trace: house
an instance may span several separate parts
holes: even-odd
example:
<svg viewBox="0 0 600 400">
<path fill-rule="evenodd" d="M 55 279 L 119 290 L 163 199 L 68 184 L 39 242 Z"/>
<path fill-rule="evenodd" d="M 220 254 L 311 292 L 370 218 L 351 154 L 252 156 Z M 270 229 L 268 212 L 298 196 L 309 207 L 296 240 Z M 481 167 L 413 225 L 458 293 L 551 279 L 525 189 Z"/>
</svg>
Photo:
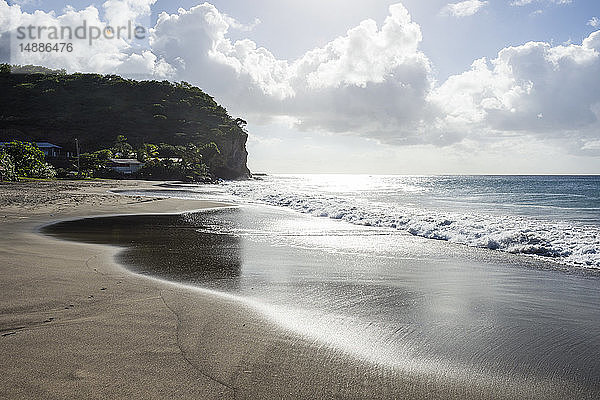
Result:
<svg viewBox="0 0 600 400">
<path fill-rule="evenodd" d="M 125 174 L 132 174 L 139 170 L 144 164 L 136 159 L 120 159 L 110 158 L 106 166 L 114 171 L 119 172 Z"/>
<path fill-rule="evenodd" d="M 46 142 L 36 142 L 37 147 L 44 152 L 46 158 L 57 158 L 61 155 L 62 151 L 62 147 Z"/>
<path fill-rule="evenodd" d="M 35 142 L 35 144 L 44 154 L 46 158 L 60 158 L 66 156 L 68 159 L 70 156 L 70 152 L 63 153 L 63 147 L 47 142 Z M 0 142 L 0 147 L 10 143 L 11 142 Z"/>
<path fill-rule="evenodd" d="M 170 162 L 174 164 L 178 164 L 182 162 L 182 158 L 174 157 L 160 157 L 156 159 L 162 162 Z"/>
</svg>

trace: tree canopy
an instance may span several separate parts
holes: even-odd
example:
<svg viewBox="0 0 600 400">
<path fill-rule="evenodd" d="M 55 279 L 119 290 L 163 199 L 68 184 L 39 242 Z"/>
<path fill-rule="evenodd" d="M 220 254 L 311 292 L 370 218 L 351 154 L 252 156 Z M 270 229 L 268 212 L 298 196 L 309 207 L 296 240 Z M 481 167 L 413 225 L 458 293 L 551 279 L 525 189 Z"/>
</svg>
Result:
<svg viewBox="0 0 600 400">
<path fill-rule="evenodd" d="M 102 149 L 111 149 L 116 157 L 136 157 L 134 150 L 150 143 L 185 147 L 192 144 L 200 148 L 213 142 L 220 152 L 209 155 L 212 161 L 207 165 L 215 175 L 224 178 L 236 178 L 250 175 L 246 165 L 246 121 L 240 118 L 235 119 L 208 94 L 186 82 L 175 83 L 167 81 L 138 81 L 114 75 L 84 74 L 68 74 L 64 71 L 32 66 L 12 66 L 3 63 L 0 67 L 0 89 L 3 94 L 0 98 L 0 141 L 18 140 L 31 142 L 47 141 L 74 152 L 75 139 L 79 140 L 81 151 L 89 154 Z M 120 135 L 127 138 L 127 142 L 119 144 L 119 149 L 113 147 L 115 138 Z"/>
<path fill-rule="evenodd" d="M 0 150 L 0 156 L 3 165 L 5 165 L 9 172 L 13 174 L 13 179 L 17 176 L 32 178 L 51 178 L 55 176 L 56 172 L 52 166 L 46 162 L 44 153 L 35 144 L 17 141 L 4 144 Z"/>
</svg>

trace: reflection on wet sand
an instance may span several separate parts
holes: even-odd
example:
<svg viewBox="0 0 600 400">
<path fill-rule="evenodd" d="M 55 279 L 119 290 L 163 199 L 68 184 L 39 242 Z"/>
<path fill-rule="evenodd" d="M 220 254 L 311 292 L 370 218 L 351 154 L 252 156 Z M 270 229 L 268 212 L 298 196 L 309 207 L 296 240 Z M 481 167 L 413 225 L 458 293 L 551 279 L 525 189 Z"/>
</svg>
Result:
<svg viewBox="0 0 600 400">
<path fill-rule="evenodd" d="M 118 257 L 131 271 L 233 293 L 260 306 L 261 311 L 277 323 L 314 341 L 332 347 L 386 371 L 386 384 L 394 387 L 399 376 L 424 377 L 423 389 L 426 394 L 432 382 L 455 389 L 461 387 L 482 392 L 481 398 L 598 398 L 600 387 L 600 362 L 596 356 L 600 351 L 600 300 L 597 276 L 567 274 L 523 257 L 435 242 L 400 234 L 261 207 L 243 207 L 180 215 L 110 217 L 63 222 L 44 228 L 45 233 L 77 241 L 118 245 L 124 248 Z"/>
<path fill-rule="evenodd" d="M 240 238 L 232 235 L 211 233 L 202 230 L 201 221 L 188 218 L 182 215 L 141 215 L 137 216 L 113 216 L 60 222 L 43 228 L 44 233 L 61 237 L 70 240 L 99 244 L 105 244 L 119 246 L 124 248 L 117 259 L 134 272 L 158 277 L 173 281 L 209 285 L 231 290 L 235 289 L 241 273 L 241 261 L 240 257 L 241 247 Z"/>
</svg>

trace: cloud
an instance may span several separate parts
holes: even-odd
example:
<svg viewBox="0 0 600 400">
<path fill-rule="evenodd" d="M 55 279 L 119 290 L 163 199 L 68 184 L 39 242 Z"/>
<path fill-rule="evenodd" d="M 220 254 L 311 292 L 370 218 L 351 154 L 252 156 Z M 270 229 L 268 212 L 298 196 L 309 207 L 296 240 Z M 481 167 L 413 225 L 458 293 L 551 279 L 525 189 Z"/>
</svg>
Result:
<svg viewBox="0 0 600 400">
<path fill-rule="evenodd" d="M 130 20 L 134 22 L 149 15 L 150 7 L 157 0 L 130 0 L 122 1 L 108 0 L 103 4 L 104 18 L 96 7 L 90 6 L 80 10 L 67 6 L 61 15 L 57 15 L 53 12 L 45 12 L 38 10 L 32 13 L 23 12 L 18 4 L 9 5 L 4 1 L 0 1 L 0 56 L 4 62 L 11 62 L 15 64 L 29 64 L 42 65 L 52 68 L 64 68 L 70 71 L 108 73 L 118 73 L 134 76 L 165 78 L 172 77 L 172 68 L 157 57 L 147 48 L 136 46 L 133 40 L 124 34 L 121 38 L 107 39 L 101 36 L 90 45 L 89 38 L 89 28 L 93 27 L 101 30 L 109 26 L 115 27 L 126 24 Z M 65 33 L 60 42 L 71 43 L 74 51 L 42 52 L 33 52 L 21 51 L 18 44 L 45 41 L 49 34 L 47 30 L 34 32 L 35 40 L 28 40 L 29 34 L 22 40 L 18 40 L 20 27 L 54 27 L 58 29 L 69 27 L 74 31 L 85 24 L 86 28 L 86 39 L 70 38 Z M 51 43 L 59 43 L 56 39 Z M 38 37 L 41 32 L 42 38 Z"/>
<path fill-rule="evenodd" d="M 209 92 L 218 94 L 221 99 L 231 100 L 252 97 L 266 99 L 279 100 L 295 95 L 289 80 L 289 63 L 285 60 L 278 60 L 267 49 L 258 47 L 253 41 L 246 39 L 233 42 L 227 37 L 229 30 L 240 25 L 234 19 L 220 12 L 211 4 L 205 3 L 193 7 L 188 10 L 180 8 L 176 14 L 161 13 L 155 26 L 151 31 L 150 44 L 154 52 L 175 68 L 177 77 L 199 84 Z"/>
<path fill-rule="evenodd" d="M 480 11 L 484 6 L 488 4 L 488 1 L 472 0 L 468 0 L 456 3 L 451 3 L 446 6 L 442 9 L 442 15 L 449 15 L 457 17 L 462 17 L 471 16 Z"/>
<path fill-rule="evenodd" d="M 600 19 L 597 17 L 593 17 L 587 22 L 587 26 L 588 25 L 594 28 L 600 27 Z"/>
<path fill-rule="evenodd" d="M 268 50 L 247 39 L 233 42 L 227 37 L 232 25 L 215 7 L 205 4 L 172 15 L 162 14 L 153 32 L 152 47 L 156 54 L 175 66 L 177 75 L 200 85 L 237 110 L 265 121 L 277 117 L 288 117 L 296 121 L 296 128 L 356 134 L 393 144 L 423 144 L 446 145 L 466 140 L 478 141 L 501 140 L 515 135 L 528 136 L 537 140 L 568 138 L 575 151 L 594 146 L 586 145 L 597 133 L 600 105 L 598 32 L 591 35 L 580 45 L 572 44 L 556 46 L 540 41 L 501 50 L 494 60 L 477 59 L 470 70 L 451 77 L 436 87 L 432 76 L 430 61 L 420 50 L 421 30 L 402 5 L 393 5 L 381 27 L 374 20 L 366 20 L 324 46 L 309 51 L 296 60 L 279 60 Z"/>
<path fill-rule="evenodd" d="M 114 26 L 127 26 L 128 21 L 137 22 L 141 22 L 142 19 L 151 15 L 151 6 L 155 4 L 157 0 L 106 0 L 102 7 L 105 13 L 105 17 L 108 23 Z"/>
<path fill-rule="evenodd" d="M 598 135 L 600 116 L 600 30 L 593 33 L 579 45 L 573 44 L 555 46 L 542 42 L 530 42 L 520 46 L 504 48 L 495 59 L 489 61 L 484 58 L 475 61 L 469 71 L 451 77 L 431 93 L 429 100 L 441 107 L 443 118 L 438 123 L 449 130 L 458 130 L 472 136 L 481 134 L 512 135 L 516 134 L 548 139 L 567 139 L 574 143 L 584 144 Z"/>
<path fill-rule="evenodd" d="M 406 140 L 406 136 L 413 136 L 418 132 L 415 128 L 426 113 L 425 98 L 432 85 L 430 61 L 418 48 L 422 38 L 419 25 L 413 22 L 407 10 L 400 4 L 389 6 L 389 15 L 380 27 L 372 20 L 366 20 L 324 46 L 309 51 L 295 61 L 279 60 L 268 50 L 247 39 L 232 41 L 227 36 L 232 26 L 231 19 L 218 11 L 214 6 L 206 3 L 187 10 L 181 9 L 175 14 L 161 13 L 152 32 L 151 43 L 153 51 L 176 68 L 177 76 L 198 84 L 227 104 L 235 104 L 237 109 L 245 113 L 294 117 L 299 127 L 305 129 L 321 129 L 333 132 L 351 132 L 367 135 L 376 135 L 387 141 Z"/>
<path fill-rule="evenodd" d="M 534 3 L 547 3 L 551 4 L 564 5 L 571 4 L 573 0 L 516 0 L 510 3 L 511 6 L 525 6 Z"/>
</svg>

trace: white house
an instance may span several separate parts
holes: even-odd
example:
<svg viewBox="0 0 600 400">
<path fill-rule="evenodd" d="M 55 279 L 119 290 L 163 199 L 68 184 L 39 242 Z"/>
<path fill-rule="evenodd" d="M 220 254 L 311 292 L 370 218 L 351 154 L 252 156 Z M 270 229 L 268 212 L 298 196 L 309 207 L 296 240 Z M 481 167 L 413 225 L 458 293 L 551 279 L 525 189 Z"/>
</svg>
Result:
<svg viewBox="0 0 600 400">
<path fill-rule="evenodd" d="M 130 174 L 134 173 L 140 169 L 144 164 L 136 159 L 119 159 L 111 158 L 107 164 L 107 167 L 115 171 L 125 174 Z"/>
</svg>

